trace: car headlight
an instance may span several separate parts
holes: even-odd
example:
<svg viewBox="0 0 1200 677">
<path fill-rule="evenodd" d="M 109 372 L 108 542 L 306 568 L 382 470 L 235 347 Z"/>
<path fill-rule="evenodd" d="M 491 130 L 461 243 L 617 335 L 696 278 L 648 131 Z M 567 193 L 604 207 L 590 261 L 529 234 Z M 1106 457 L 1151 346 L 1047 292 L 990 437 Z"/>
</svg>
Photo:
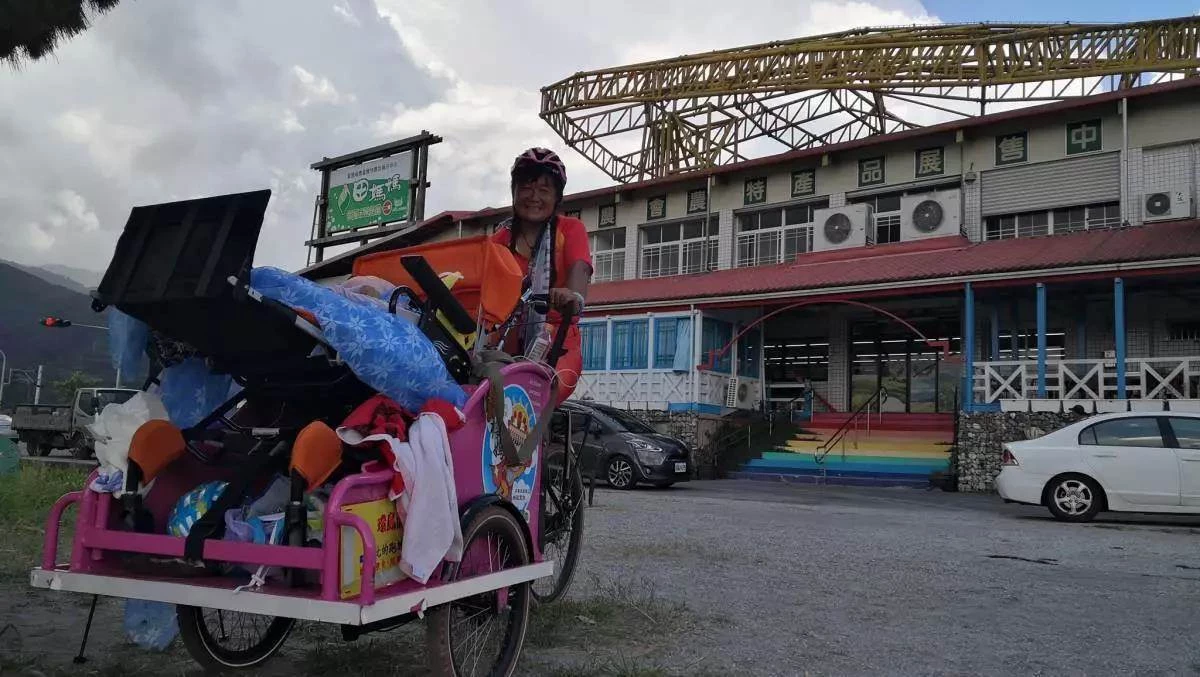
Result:
<svg viewBox="0 0 1200 677">
<path fill-rule="evenodd" d="M 646 440 L 637 438 L 628 439 L 628 444 L 643 465 L 658 465 L 665 461 L 666 455 L 661 447 Z"/>
<path fill-rule="evenodd" d="M 657 451 L 635 450 L 639 460 L 644 466 L 656 466 L 661 464 L 666 460 L 666 455 L 661 451 Z"/>
</svg>

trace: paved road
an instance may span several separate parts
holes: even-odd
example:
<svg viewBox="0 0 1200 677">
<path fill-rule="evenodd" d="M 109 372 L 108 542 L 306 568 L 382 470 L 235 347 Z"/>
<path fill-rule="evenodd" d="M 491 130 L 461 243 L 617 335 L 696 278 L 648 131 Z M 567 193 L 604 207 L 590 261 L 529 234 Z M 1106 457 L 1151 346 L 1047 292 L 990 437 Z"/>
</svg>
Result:
<svg viewBox="0 0 1200 677">
<path fill-rule="evenodd" d="M 1200 518 L 1122 517 L 1082 526 L 1054 523 L 1042 509 L 1005 505 L 996 497 L 911 490 L 790 486 L 743 481 L 694 482 L 663 491 L 596 492 L 597 505 L 589 511 L 582 586 L 591 572 L 649 579 L 661 595 L 682 601 L 698 612 L 723 616 L 730 625 L 683 640 L 669 662 L 687 665 L 703 657 L 702 665 L 754 675 L 1034 675 L 1200 674 Z"/>
</svg>

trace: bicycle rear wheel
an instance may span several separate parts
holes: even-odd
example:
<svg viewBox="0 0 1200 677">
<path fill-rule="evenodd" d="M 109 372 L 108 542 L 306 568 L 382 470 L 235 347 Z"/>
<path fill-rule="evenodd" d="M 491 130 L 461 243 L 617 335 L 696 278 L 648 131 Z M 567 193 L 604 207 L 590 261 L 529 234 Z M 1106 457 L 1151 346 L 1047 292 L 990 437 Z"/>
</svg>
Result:
<svg viewBox="0 0 1200 677">
<path fill-rule="evenodd" d="M 584 494 L 582 478 L 578 461 L 574 458 L 569 468 L 564 468 L 566 457 L 562 451 L 547 456 L 541 496 L 542 510 L 541 518 L 543 558 L 555 560 L 555 573 L 551 576 L 533 581 L 531 588 L 535 602 L 539 604 L 549 603 L 561 598 L 567 591 L 572 583 L 581 548 L 584 525 Z"/>
<path fill-rule="evenodd" d="M 429 610 L 426 622 L 427 652 L 429 672 L 436 677 L 511 677 L 515 672 L 527 628 L 531 602 L 528 582 L 489 591 L 434 607 Z M 478 513 L 463 530 L 464 548 L 462 562 L 449 564 L 444 580 L 453 581 L 479 576 L 529 564 L 532 560 L 519 519 L 502 507 L 489 506 Z"/>
</svg>

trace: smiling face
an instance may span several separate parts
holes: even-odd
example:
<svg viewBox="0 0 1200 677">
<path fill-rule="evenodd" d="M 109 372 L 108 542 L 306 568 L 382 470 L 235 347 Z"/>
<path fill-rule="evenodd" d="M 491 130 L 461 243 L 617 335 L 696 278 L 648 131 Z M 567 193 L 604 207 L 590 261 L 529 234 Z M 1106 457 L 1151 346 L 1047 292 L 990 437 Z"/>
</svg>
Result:
<svg viewBox="0 0 1200 677">
<path fill-rule="evenodd" d="M 550 219 L 553 214 L 557 200 L 557 190 L 554 182 L 549 175 L 543 173 L 533 179 L 517 183 L 513 195 L 515 216 L 522 221 L 533 223 L 542 223 Z"/>
</svg>

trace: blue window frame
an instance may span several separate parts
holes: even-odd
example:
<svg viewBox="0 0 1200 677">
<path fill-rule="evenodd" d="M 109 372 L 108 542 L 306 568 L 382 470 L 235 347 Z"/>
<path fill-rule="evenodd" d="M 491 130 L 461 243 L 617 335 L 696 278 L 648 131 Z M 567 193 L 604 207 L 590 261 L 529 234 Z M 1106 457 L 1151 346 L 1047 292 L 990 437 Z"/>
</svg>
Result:
<svg viewBox="0 0 1200 677">
<path fill-rule="evenodd" d="M 692 351 L 691 336 L 691 318 L 681 318 L 655 318 L 654 323 L 654 369 L 672 369 L 678 371 L 689 371 Z"/>
<path fill-rule="evenodd" d="M 704 317 L 702 327 L 702 361 L 707 361 L 710 351 L 719 350 L 725 347 L 732 339 L 732 325 L 728 322 Z M 732 359 L 731 350 L 721 355 L 713 366 L 713 371 L 724 373 L 731 373 Z"/>
<path fill-rule="evenodd" d="M 759 379 L 761 343 L 762 345 L 760 330 L 756 328 L 748 331 L 741 336 L 738 341 L 738 375 Z"/>
<path fill-rule="evenodd" d="M 590 323 L 581 323 L 580 328 L 582 348 L 582 368 L 587 371 L 605 371 L 607 367 L 607 322 L 592 322 Z"/>
<path fill-rule="evenodd" d="M 612 321 L 612 355 L 611 370 L 645 370 L 648 366 L 649 334 L 649 323 L 647 319 L 639 320 Z"/>
</svg>

